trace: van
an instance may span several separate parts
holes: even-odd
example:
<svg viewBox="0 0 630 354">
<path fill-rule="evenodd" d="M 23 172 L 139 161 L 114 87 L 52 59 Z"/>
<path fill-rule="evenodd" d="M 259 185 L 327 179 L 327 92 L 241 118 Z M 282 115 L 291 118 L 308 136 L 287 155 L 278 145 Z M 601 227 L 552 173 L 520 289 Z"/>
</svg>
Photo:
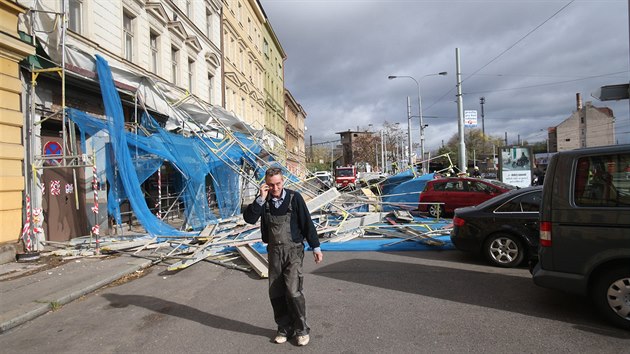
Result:
<svg viewBox="0 0 630 354">
<path fill-rule="evenodd" d="M 315 171 L 314 175 L 324 186 L 328 188 L 332 187 L 333 181 L 332 174 L 328 171 Z"/>
<path fill-rule="evenodd" d="M 534 283 L 540 286 L 590 296 L 599 312 L 613 323 L 630 330 L 630 145 L 615 145 L 611 146 L 578 149 L 559 153 L 553 156 L 548 167 L 544 183 L 540 217 L 540 234 L 538 260 L 532 271 Z"/>
</svg>

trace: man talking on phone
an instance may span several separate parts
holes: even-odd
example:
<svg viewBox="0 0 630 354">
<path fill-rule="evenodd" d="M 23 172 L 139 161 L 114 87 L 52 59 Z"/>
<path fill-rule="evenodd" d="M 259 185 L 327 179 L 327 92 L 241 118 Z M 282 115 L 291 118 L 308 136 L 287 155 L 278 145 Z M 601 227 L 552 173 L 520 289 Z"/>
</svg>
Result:
<svg viewBox="0 0 630 354">
<path fill-rule="evenodd" d="M 255 224 L 261 216 L 261 229 L 262 239 L 267 245 L 269 268 L 269 295 L 277 325 L 277 334 L 273 341 L 279 344 L 284 343 L 294 335 L 297 336 L 297 346 L 308 345 L 310 329 L 306 322 L 306 311 L 305 300 L 303 292 L 303 277 L 302 270 L 304 254 L 304 243 L 305 239 L 313 251 L 315 263 L 320 263 L 323 259 L 318 237 L 305 202 L 299 192 L 283 188 L 284 178 L 281 168 L 271 167 L 265 172 L 265 182 L 260 187 L 259 194 L 254 202 L 247 207 L 243 215 L 245 221 L 251 224 Z"/>
</svg>

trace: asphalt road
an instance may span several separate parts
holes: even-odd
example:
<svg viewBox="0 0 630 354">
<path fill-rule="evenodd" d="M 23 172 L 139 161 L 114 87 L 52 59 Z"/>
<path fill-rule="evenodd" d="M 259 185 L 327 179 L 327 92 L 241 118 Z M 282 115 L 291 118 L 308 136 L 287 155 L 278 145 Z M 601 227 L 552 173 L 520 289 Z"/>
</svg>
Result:
<svg viewBox="0 0 630 354">
<path fill-rule="evenodd" d="M 315 265 L 308 253 L 305 262 L 305 290 L 309 323 L 311 327 L 311 343 L 306 347 L 297 347 L 294 341 L 280 345 L 270 342 L 275 332 L 271 309 L 266 295 L 267 282 L 249 274 L 203 262 L 175 274 L 165 274 L 162 266 L 153 267 L 146 276 L 121 285 L 107 287 L 1 335 L 0 346 L 2 353 L 257 353 L 278 352 L 383 353 L 476 352 L 493 353 L 532 352 L 627 353 L 630 346 L 630 332 L 612 327 L 598 317 L 588 300 L 535 286 L 527 269 L 501 269 L 488 266 L 471 256 L 455 251 L 427 251 L 390 253 L 366 252 L 327 252 L 323 264 Z"/>
</svg>

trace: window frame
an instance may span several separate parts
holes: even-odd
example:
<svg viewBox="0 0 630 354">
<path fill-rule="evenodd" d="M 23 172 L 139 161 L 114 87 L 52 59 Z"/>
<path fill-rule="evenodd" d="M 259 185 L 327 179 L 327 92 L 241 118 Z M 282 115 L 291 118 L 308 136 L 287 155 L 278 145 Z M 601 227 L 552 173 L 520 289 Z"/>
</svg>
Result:
<svg viewBox="0 0 630 354">
<path fill-rule="evenodd" d="M 195 66 L 195 61 L 193 58 L 189 57 L 188 56 L 187 63 L 188 84 L 188 90 L 190 93 L 194 93 L 195 85 L 194 86 Z"/>
<path fill-rule="evenodd" d="M 84 5 L 83 0 L 69 0 L 68 5 L 68 29 L 79 34 L 83 34 L 84 31 L 83 26 L 83 13 Z M 75 11 L 79 16 L 72 16 Z M 74 8 L 73 4 L 77 4 L 78 6 Z M 72 23 L 75 22 L 75 25 Z"/>
<path fill-rule="evenodd" d="M 177 47 L 172 45 L 171 48 L 170 54 L 171 70 L 171 79 L 172 83 L 176 85 L 178 84 L 179 74 L 179 64 L 180 48 Z"/>
<path fill-rule="evenodd" d="M 149 40 L 150 58 L 151 70 L 154 74 L 158 75 L 160 71 L 159 69 L 160 65 L 160 45 L 159 41 L 160 35 L 152 30 L 150 31 Z"/>
<path fill-rule="evenodd" d="M 122 29 L 123 31 L 123 55 L 125 59 L 130 62 L 133 62 L 135 57 L 134 53 L 135 49 L 135 31 L 134 24 L 135 16 L 129 11 L 123 9 Z M 127 23 L 130 26 L 127 29 Z"/>
</svg>

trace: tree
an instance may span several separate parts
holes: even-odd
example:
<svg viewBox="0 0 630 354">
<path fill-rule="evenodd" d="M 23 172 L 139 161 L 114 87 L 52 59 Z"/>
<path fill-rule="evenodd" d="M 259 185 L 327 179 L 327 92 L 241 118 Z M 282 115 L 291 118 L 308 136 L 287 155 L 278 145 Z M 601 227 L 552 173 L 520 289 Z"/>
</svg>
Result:
<svg viewBox="0 0 630 354">
<path fill-rule="evenodd" d="M 330 171 L 331 167 L 331 144 L 337 144 L 335 143 L 328 143 L 330 144 L 316 145 L 312 145 L 312 161 L 307 163 L 307 167 L 311 172 L 320 171 Z M 333 159 L 336 157 L 333 151 Z"/>
<path fill-rule="evenodd" d="M 357 137 L 353 141 L 354 162 L 359 166 L 363 166 L 367 163 L 374 167 L 378 167 L 383 172 L 382 152 L 381 135 L 383 139 L 386 155 L 387 166 L 391 166 L 391 164 L 401 159 L 401 155 L 406 157 L 406 133 L 401 130 L 399 123 L 393 123 L 385 122 L 381 131 L 374 132 L 371 134 L 363 134 Z M 400 166 L 400 162 L 396 163 Z"/>
<path fill-rule="evenodd" d="M 481 129 L 466 129 L 464 135 L 464 140 L 466 147 L 466 156 L 467 160 L 472 161 L 474 155 L 476 156 L 476 160 L 481 160 L 487 157 L 491 157 L 495 148 L 503 145 L 503 139 L 500 137 L 485 135 L 482 133 Z M 436 151 L 436 155 L 448 153 L 454 165 L 459 166 L 459 133 L 454 133 L 445 145 L 441 147 Z"/>
</svg>

